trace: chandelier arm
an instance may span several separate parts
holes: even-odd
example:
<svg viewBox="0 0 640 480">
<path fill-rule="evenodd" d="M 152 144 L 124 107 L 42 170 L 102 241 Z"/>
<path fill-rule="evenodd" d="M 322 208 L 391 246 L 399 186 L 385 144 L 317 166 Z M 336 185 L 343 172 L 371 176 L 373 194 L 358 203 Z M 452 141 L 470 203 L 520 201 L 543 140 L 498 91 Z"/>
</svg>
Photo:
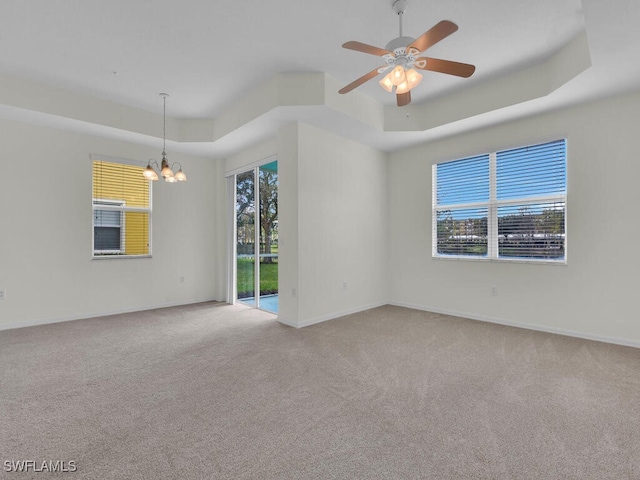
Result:
<svg viewBox="0 0 640 480">
<path fill-rule="evenodd" d="M 155 165 L 155 167 L 159 169 L 159 166 L 157 162 L 154 158 L 150 158 L 148 161 L 148 165 L 146 166 L 150 166 Z"/>
</svg>

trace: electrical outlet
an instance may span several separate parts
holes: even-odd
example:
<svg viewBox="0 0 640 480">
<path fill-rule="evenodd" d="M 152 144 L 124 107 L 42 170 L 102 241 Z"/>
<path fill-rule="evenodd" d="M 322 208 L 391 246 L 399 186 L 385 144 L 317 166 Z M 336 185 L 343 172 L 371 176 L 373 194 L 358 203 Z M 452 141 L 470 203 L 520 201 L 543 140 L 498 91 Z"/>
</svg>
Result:
<svg viewBox="0 0 640 480">
<path fill-rule="evenodd" d="M 0 290 L 0 300 L 4 300 L 6 297 L 6 290 Z"/>
<path fill-rule="evenodd" d="M 179 283 L 184 283 L 185 279 L 185 277 L 183 276 L 179 276 Z"/>
<path fill-rule="evenodd" d="M 493 285 L 492 288 L 491 292 L 492 296 L 497 296 L 498 294 L 498 290 L 496 285 Z"/>
<path fill-rule="evenodd" d="M 345 280 L 342 284 L 342 288 L 344 292 L 345 291 L 347 290 L 347 283 Z"/>
<path fill-rule="evenodd" d="M 296 288 L 292 288 L 291 293 L 292 296 L 295 297 L 296 297 L 297 293 Z"/>
</svg>

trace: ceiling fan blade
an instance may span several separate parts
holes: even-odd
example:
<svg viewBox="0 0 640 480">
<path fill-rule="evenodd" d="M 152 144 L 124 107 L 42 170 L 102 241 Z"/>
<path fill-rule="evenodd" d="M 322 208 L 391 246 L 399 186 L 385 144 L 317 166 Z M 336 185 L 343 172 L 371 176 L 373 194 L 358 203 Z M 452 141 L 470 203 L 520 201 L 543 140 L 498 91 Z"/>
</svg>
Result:
<svg viewBox="0 0 640 480">
<path fill-rule="evenodd" d="M 411 101 L 411 92 L 409 91 L 403 94 L 397 94 L 397 106 L 401 107 L 402 106 L 408 105 Z"/>
<path fill-rule="evenodd" d="M 387 54 L 394 55 L 393 52 L 380 48 L 366 44 L 356 41 L 348 41 L 341 46 L 344 48 L 349 49 L 361 52 L 379 56 L 383 56 Z"/>
<path fill-rule="evenodd" d="M 379 75 L 379 70 L 385 67 L 379 67 L 375 69 L 360 77 L 346 86 L 339 90 L 339 94 L 344 94 L 349 92 L 367 81 Z"/>
<path fill-rule="evenodd" d="M 458 27 L 456 24 L 447 20 L 443 20 L 419 37 L 406 48 L 407 52 L 410 48 L 414 48 L 421 52 L 422 52 L 456 31 Z"/>
<path fill-rule="evenodd" d="M 461 63 L 452 61 L 426 57 L 419 57 L 414 64 L 414 67 L 419 69 L 443 73 L 466 78 L 470 77 L 475 71 L 475 66 L 470 64 Z M 427 61 L 424 66 L 419 66 L 426 62 L 420 62 L 423 60 Z"/>
</svg>

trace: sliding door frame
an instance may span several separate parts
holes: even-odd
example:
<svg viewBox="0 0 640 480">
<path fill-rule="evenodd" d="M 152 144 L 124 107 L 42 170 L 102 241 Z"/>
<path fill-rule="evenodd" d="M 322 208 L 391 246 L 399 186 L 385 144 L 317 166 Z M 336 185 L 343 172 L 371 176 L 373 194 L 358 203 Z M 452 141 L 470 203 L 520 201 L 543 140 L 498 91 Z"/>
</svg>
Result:
<svg viewBox="0 0 640 480">
<path fill-rule="evenodd" d="M 260 261 L 260 216 L 259 170 L 261 166 L 277 161 L 277 155 L 273 155 L 225 173 L 227 178 L 228 208 L 227 226 L 229 247 L 227 257 L 228 261 L 227 268 L 227 303 L 234 304 L 238 303 L 237 292 L 237 234 L 236 203 L 237 175 L 251 171 L 254 173 L 254 200 L 255 204 L 254 221 L 254 252 L 255 256 L 254 269 L 254 295 L 255 303 L 254 308 L 260 308 L 260 279 L 259 275 Z"/>
</svg>

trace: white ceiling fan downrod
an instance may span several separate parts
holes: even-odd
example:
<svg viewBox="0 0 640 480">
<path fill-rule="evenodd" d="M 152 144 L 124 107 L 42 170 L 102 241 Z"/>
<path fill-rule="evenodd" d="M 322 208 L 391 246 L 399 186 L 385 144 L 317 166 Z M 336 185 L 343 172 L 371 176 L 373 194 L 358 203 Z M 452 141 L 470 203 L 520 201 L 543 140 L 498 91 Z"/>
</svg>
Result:
<svg viewBox="0 0 640 480">
<path fill-rule="evenodd" d="M 412 37 L 404 36 L 402 19 L 407 6 L 407 0 L 394 0 L 392 7 L 399 18 L 399 36 L 390 41 L 386 46 L 385 49 L 393 52 L 393 55 L 388 54 L 381 56 L 387 64 L 387 67 L 382 68 L 380 73 L 387 71 L 390 67 L 394 67 L 399 65 L 408 69 L 413 67 L 417 57 L 420 52 L 414 48 L 407 52 L 406 47 L 416 40 Z"/>
</svg>

